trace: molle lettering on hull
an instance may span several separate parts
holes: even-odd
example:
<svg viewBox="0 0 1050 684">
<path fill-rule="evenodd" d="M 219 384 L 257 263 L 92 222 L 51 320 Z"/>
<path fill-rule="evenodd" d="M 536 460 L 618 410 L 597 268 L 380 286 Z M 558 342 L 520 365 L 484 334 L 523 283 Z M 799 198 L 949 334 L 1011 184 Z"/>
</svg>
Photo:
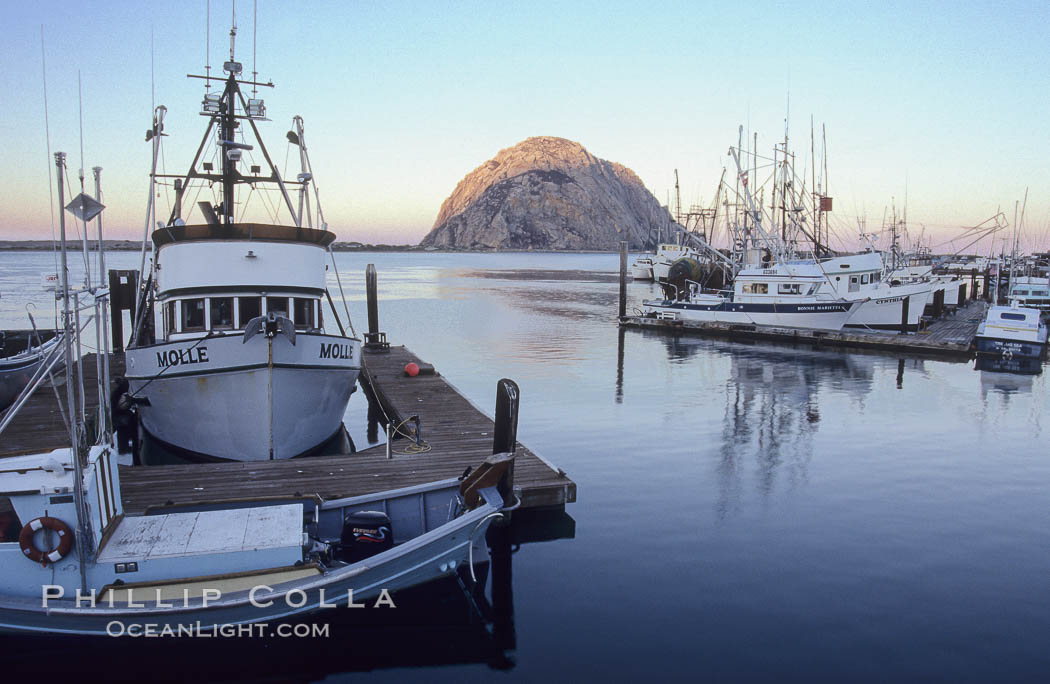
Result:
<svg viewBox="0 0 1050 684">
<path fill-rule="evenodd" d="M 207 347 L 203 346 L 198 346 L 187 349 L 175 349 L 157 352 L 157 365 L 162 368 L 181 365 L 206 363 L 208 360 Z"/>
<path fill-rule="evenodd" d="M 215 458 L 244 461 L 290 458 L 311 450 L 337 432 L 360 370 L 360 341 L 353 339 L 300 332 L 294 345 L 283 336 L 256 336 L 244 344 L 240 334 L 213 337 L 195 347 L 192 340 L 127 350 L 127 374 L 132 394 L 148 401 L 138 407 L 142 426 L 156 439 L 182 449 Z"/>
<path fill-rule="evenodd" d="M 353 345 L 349 343 L 325 343 L 321 342 L 320 347 L 319 359 L 340 359 L 349 360 L 355 358 L 354 355 Z"/>
</svg>

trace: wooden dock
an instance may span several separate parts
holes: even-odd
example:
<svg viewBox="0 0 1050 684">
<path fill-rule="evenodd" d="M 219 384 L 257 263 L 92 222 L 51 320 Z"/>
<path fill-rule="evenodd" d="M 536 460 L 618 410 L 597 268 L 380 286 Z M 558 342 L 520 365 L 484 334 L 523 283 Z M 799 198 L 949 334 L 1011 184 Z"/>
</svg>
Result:
<svg viewBox="0 0 1050 684">
<path fill-rule="evenodd" d="M 983 301 L 974 301 L 945 316 L 929 322 L 925 328 L 916 333 L 899 334 L 848 329 L 833 331 L 750 325 L 744 325 L 661 319 L 641 316 L 622 316 L 619 325 L 624 328 L 660 331 L 677 335 L 696 335 L 731 339 L 776 341 L 817 346 L 865 349 L 924 356 L 968 358 L 973 354 L 972 343 L 987 306 Z"/>
<path fill-rule="evenodd" d="M 280 461 L 238 462 L 152 466 L 120 466 L 123 503 L 128 514 L 138 514 L 159 508 L 221 502 L 283 500 L 317 497 L 328 499 L 366 494 L 458 476 L 469 466 L 478 466 L 492 451 L 493 422 L 436 373 L 409 378 L 402 372 L 407 362 L 423 363 L 403 347 L 392 347 L 388 353 L 366 352 L 361 382 L 369 393 L 382 401 L 382 408 L 397 425 L 402 416 L 421 415 L 422 435 L 430 449 L 422 453 L 401 453 L 410 440 L 396 440 L 387 459 L 385 444 L 349 455 L 315 456 Z M 48 451 L 70 445 L 55 395 L 50 386 L 39 388 L 0 437 L 0 457 Z M 518 443 L 514 486 L 524 508 L 559 506 L 576 501 L 576 484 L 560 470 Z M 94 355 L 84 356 L 87 411 L 97 410 Z M 123 354 L 111 356 L 112 377 L 123 374 Z"/>
</svg>

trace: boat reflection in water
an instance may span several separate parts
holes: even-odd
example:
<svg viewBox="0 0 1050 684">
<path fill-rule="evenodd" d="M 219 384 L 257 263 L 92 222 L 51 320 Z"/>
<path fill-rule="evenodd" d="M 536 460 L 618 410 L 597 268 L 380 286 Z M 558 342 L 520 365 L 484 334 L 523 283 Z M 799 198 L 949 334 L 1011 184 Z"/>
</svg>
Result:
<svg viewBox="0 0 1050 684">
<path fill-rule="evenodd" d="M 1008 358 L 1000 356 L 978 356 L 975 361 L 975 370 L 980 372 L 982 398 L 986 398 L 989 391 L 1009 394 L 1022 392 L 1031 394 L 1034 378 L 1042 373 L 1042 360 L 1035 358 L 1016 357 Z"/>
<path fill-rule="evenodd" d="M 642 332 L 644 336 L 660 340 L 665 346 L 669 361 L 676 365 L 700 355 L 729 362 L 725 385 L 725 399 L 717 471 L 720 481 L 719 515 L 725 515 L 735 508 L 743 493 L 742 479 L 756 474 L 758 491 L 767 497 L 779 486 L 796 487 L 808 478 L 808 466 L 813 450 L 812 441 L 822 422 L 821 394 L 833 393 L 860 403 L 871 390 L 878 365 L 897 367 L 897 359 L 803 346 L 742 342 Z M 750 464 L 757 464 L 757 473 L 751 470 Z"/>
</svg>

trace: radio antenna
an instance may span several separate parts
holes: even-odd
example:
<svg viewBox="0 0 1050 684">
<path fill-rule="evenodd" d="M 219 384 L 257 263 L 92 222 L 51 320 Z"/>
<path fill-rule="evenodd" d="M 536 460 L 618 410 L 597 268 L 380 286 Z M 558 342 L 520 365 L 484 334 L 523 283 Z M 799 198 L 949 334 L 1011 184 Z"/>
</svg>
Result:
<svg viewBox="0 0 1050 684">
<path fill-rule="evenodd" d="M 206 5 L 206 63 L 205 67 L 206 77 L 210 75 L 210 0 L 207 0 Z M 206 78 L 205 81 L 206 93 L 210 92 L 210 78 Z"/>
<path fill-rule="evenodd" d="M 55 230 L 54 201 L 54 179 L 51 162 L 52 156 L 50 144 L 49 120 L 46 79 L 46 57 L 45 50 L 44 27 L 42 23 L 41 28 L 41 47 L 45 125 L 45 134 L 47 149 L 49 177 L 49 204 L 51 221 L 52 249 L 55 260 L 55 272 L 58 273 L 58 258 L 56 245 L 57 241 Z"/>
<path fill-rule="evenodd" d="M 257 63 L 256 57 L 257 57 L 256 47 L 257 43 L 257 0 L 253 0 L 253 81 L 253 89 L 252 87 L 253 98 L 257 98 L 257 87 L 254 83 L 258 80 Z"/>
</svg>

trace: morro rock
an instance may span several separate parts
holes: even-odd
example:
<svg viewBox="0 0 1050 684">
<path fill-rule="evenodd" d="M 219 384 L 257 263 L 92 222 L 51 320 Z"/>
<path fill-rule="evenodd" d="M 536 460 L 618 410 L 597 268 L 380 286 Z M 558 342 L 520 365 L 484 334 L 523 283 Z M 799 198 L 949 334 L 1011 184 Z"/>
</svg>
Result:
<svg viewBox="0 0 1050 684">
<path fill-rule="evenodd" d="M 606 250 L 618 248 L 620 241 L 627 240 L 631 249 L 643 248 L 661 229 L 665 229 L 673 222 L 670 214 L 645 187 L 633 171 L 619 164 L 594 157 L 580 144 L 563 138 L 543 136 L 529 138 L 499 153 L 466 176 L 444 202 L 432 229 L 420 244 L 426 247 L 472 249 L 497 248 L 501 249 Z"/>
</svg>

